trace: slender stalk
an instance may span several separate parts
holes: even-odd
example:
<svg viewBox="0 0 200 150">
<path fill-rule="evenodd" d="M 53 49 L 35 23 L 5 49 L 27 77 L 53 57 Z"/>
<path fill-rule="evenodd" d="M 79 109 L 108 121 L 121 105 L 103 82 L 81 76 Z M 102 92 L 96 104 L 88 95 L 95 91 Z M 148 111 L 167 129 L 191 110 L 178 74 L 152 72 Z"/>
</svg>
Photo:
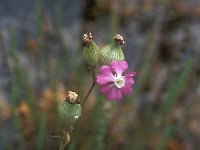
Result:
<svg viewBox="0 0 200 150">
<path fill-rule="evenodd" d="M 59 150 L 64 150 L 65 149 L 65 145 L 64 140 L 65 133 L 63 133 L 63 137 L 61 139 L 60 143 Z"/>
<path fill-rule="evenodd" d="M 82 105 L 83 107 L 85 103 L 92 91 L 94 87 L 96 82 L 94 80 L 93 83 L 88 92 L 85 98 L 83 100 Z"/>
</svg>

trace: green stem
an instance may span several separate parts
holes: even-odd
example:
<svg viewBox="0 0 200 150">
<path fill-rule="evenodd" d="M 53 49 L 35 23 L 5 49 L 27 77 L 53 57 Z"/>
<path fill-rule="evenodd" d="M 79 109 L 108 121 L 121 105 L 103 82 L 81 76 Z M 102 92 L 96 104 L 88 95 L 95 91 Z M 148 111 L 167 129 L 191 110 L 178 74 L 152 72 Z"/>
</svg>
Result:
<svg viewBox="0 0 200 150">
<path fill-rule="evenodd" d="M 63 136 L 59 138 L 61 138 L 59 149 L 60 150 L 64 150 L 69 142 L 70 140 L 71 139 L 66 139 L 66 134 L 68 134 L 70 136 L 72 129 L 68 129 L 63 131 Z"/>
<path fill-rule="evenodd" d="M 93 83 L 88 92 L 85 98 L 83 100 L 82 105 L 83 107 L 85 103 L 92 91 L 94 87 L 96 82 L 94 80 Z"/>
<path fill-rule="evenodd" d="M 64 137 L 65 133 L 64 131 L 63 136 L 61 139 L 60 143 L 59 150 L 64 150 L 65 148 Z"/>
</svg>

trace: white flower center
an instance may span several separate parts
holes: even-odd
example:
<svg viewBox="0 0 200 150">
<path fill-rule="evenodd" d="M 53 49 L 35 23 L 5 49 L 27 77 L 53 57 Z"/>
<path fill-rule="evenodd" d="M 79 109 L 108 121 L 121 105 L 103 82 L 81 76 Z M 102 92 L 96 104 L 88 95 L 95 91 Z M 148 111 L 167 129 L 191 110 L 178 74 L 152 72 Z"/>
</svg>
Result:
<svg viewBox="0 0 200 150">
<path fill-rule="evenodd" d="M 115 74 L 114 77 L 114 84 L 119 88 L 121 88 L 125 86 L 125 81 L 124 76 L 119 75 Z"/>
</svg>

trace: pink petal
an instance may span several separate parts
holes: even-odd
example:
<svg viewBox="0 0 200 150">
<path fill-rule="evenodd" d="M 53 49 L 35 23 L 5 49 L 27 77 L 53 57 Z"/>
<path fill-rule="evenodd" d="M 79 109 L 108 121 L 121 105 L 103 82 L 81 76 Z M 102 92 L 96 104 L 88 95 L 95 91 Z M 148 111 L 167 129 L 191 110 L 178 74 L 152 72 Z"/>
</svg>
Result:
<svg viewBox="0 0 200 150">
<path fill-rule="evenodd" d="M 132 91 L 132 87 L 131 87 L 134 83 L 133 76 L 136 75 L 136 72 L 131 72 L 125 75 L 125 85 L 122 89 L 122 93 L 125 95 L 131 93 Z"/>
<path fill-rule="evenodd" d="M 122 88 L 122 92 L 125 96 L 126 95 L 132 92 L 132 90 L 131 86 L 126 86 L 126 85 Z"/>
<path fill-rule="evenodd" d="M 104 94 L 106 94 L 112 89 L 114 85 L 112 84 L 105 84 L 107 85 L 100 86 L 100 92 Z"/>
<path fill-rule="evenodd" d="M 136 75 L 136 72 L 128 72 L 130 73 L 126 74 L 126 76 L 132 76 L 132 77 Z"/>
<path fill-rule="evenodd" d="M 125 86 L 132 86 L 134 83 L 133 76 L 136 75 L 136 72 L 131 72 L 125 75 Z"/>
<path fill-rule="evenodd" d="M 108 83 L 113 82 L 113 78 L 112 69 L 108 66 L 103 66 L 100 68 L 100 72 L 96 77 L 96 82 L 100 85 L 104 85 Z"/>
<path fill-rule="evenodd" d="M 123 95 L 122 96 L 122 92 L 121 89 L 117 88 L 118 87 L 113 87 L 109 92 L 108 91 L 107 98 L 112 101 L 115 100 L 116 100 L 116 101 L 121 99 Z"/>
<path fill-rule="evenodd" d="M 113 77 L 111 76 L 107 76 L 103 74 L 98 74 L 96 77 L 96 81 L 100 86 L 103 85 L 110 83 L 114 82 L 113 81 Z"/>
<path fill-rule="evenodd" d="M 105 66 L 100 67 L 99 72 L 99 74 L 103 74 L 107 76 L 113 76 L 112 72 L 112 68 L 108 66 L 104 65 Z"/>
<path fill-rule="evenodd" d="M 126 61 L 112 61 L 110 64 L 110 66 L 113 70 L 115 72 L 119 75 L 121 75 L 124 71 L 128 69 L 128 65 Z"/>
</svg>

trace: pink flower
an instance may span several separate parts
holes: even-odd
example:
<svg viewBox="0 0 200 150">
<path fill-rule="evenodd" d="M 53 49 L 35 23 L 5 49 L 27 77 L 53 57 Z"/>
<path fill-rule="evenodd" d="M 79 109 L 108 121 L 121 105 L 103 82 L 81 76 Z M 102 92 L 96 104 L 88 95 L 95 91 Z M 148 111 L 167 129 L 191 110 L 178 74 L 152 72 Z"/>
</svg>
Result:
<svg viewBox="0 0 200 150">
<path fill-rule="evenodd" d="M 132 85 L 134 84 L 133 76 L 137 73 L 135 72 L 131 72 L 125 75 L 123 75 L 124 71 L 125 71 L 128 69 L 128 65 L 126 61 L 112 61 L 109 66 L 103 65 L 105 66 L 100 67 L 100 71 L 98 75 L 96 77 L 96 81 L 100 88 L 101 93 L 102 93 L 110 100 L 119 100 L 125 95 L 131 93 L 132 89 Z"/>
</svg>

